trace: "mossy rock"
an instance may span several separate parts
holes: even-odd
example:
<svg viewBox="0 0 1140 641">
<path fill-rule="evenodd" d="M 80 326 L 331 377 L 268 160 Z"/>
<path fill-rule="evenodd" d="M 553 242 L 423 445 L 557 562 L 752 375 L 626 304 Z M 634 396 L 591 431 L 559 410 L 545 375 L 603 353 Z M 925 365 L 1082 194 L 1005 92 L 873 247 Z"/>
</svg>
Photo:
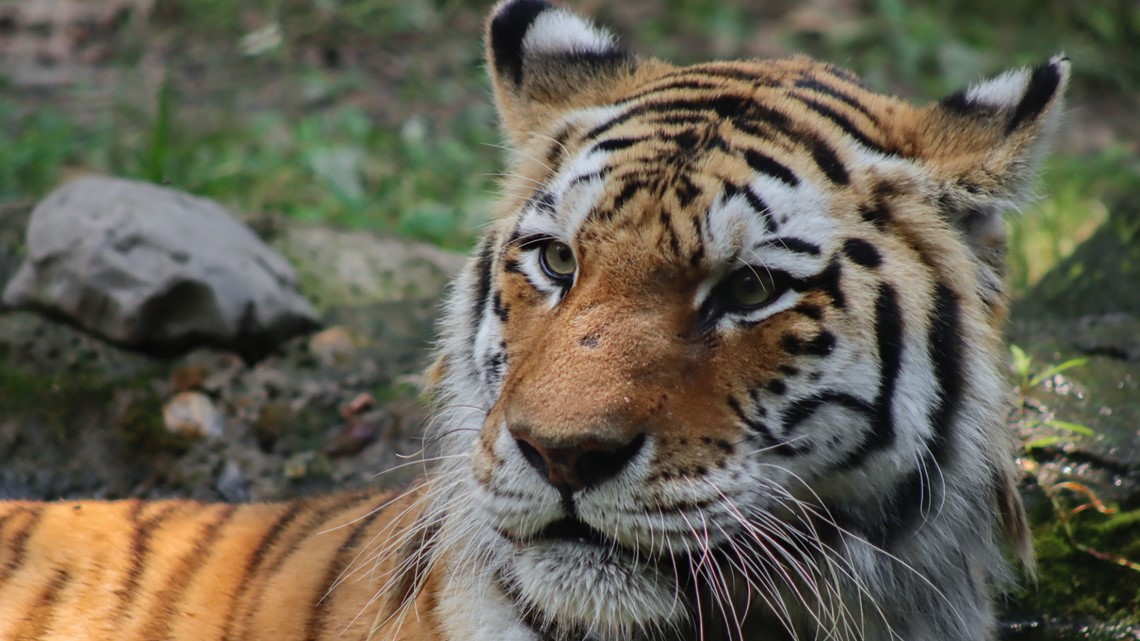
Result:
<svg viewBox="0 0 1140 641">
<path fill-rule="evenodd" d="M 1042 316 L 1069 317 L 1123 313 L 1140 316 L 1140 200 L 1133 195 L 1116 202 L 1107 221 L 1098 229 L 1096 233 L 1053 269 L 1020 301 L 1014 305 L 1014 314 L 1024 317 Z"/>
</svg>

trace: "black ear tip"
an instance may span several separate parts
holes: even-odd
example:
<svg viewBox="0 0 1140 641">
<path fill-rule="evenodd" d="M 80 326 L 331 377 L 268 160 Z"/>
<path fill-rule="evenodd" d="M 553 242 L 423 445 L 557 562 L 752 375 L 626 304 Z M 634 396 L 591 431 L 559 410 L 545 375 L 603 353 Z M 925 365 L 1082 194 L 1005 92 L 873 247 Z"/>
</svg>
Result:
<svg viewBox="0 0 1140 641">
<path fill-rule="evenodd" d="M 494 64 L 500 74 L 512 78 L 517 85 L 522 83 L 523 50 L 522 45 L 529 28 L 541 13 L 551 8 L 551 5 L 543 0 L 508 0 L 499 4 L 493 9 L 489 29 L 490 45 Z"/>
<path fill-rule="evenodd" d="M 1067 57 L 1055 57 L 1044 63 L 1032 69 L 1025 91 L 1012 116 L 1007 126 L 1007 131 L 1012 132 L 1025 123 L 1035 120 L 1056 97 L 1068 75 L 1068 65 Z"/>
</svg>

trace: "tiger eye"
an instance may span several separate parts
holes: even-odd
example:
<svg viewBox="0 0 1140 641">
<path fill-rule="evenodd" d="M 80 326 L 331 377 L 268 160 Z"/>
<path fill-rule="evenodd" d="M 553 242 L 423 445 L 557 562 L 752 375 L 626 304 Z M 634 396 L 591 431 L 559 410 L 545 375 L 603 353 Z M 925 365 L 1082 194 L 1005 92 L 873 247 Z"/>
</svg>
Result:
<svg viewBox="0 0 1140 641">
<path fill-rule="evenodd" d="M 731 275 L 728 283 L 727 292 L 735 304 L 743 308 L 750 308 L 760 306 L 769 300 L 774 290 L 770 279 L 762 276 L 753 268 L 744 268 Z"/>
<path fill-rule="evenodd" d="M 577 263 L 572 249 L 564 243 L 557 241 L 549 241 L 542 250 L 541 257 L 543 266 L 549 275 L 555 278 L 568 278 L 573 276 L 577 268 Z"/>
</svg>

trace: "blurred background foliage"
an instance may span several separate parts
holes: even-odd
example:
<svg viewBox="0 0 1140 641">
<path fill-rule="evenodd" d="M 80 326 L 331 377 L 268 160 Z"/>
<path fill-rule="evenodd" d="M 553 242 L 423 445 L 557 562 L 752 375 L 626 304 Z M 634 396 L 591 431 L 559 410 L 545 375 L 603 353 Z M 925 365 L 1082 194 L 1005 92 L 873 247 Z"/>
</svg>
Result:
<svg viewBox="0 0 1140 641">
<path fill-rule="evenodd" d="M 356 228 L 390 231 L 465 250 L 488 217 L 503 156 L 481 59 L 481 20 L 490 3 L 467 0 L 0 0 L 0 202 L 36 199 L 68 177 L 91 171 L 147 179 L 218 199 L 245 215 L 272 213 Z M 719 57 L 770 56 L 803 51 L 850 67 L 874 87 L 921 101 L 938 97 L 990 74 L 1066 51 L 1074 60 L 1075 76 L 1069 117 L 1043 179 L 1042 198 L 1013 222 L 1012 266 L 1015 288 L 1024 289 L 1093 232 L 1116 197 L 1139 189 L 1140 2 L 1133 0 L 928 0 L 920 3 L 897 0 L 667 0 L 635 3 L 582 0 L 566 3 L 612 27 L 634 51 L 683 62 Z"/>
</svg>

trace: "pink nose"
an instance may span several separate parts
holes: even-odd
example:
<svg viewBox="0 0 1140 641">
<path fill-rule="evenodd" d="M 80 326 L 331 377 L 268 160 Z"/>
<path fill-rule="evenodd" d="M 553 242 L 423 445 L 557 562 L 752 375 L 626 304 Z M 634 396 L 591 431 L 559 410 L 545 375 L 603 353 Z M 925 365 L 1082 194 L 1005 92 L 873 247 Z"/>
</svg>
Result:
<svg viewBox="0 0 1140 641">
<path fill-rule="evenodd" d="M 534 436 L 525 426 L 511 426 L 510 431 L 525 459 L 553 486 L 564 494 L 575 492 L 601 483 L 619 474 L 644 446 L 645 434 L 639 434 L 627 443 L 606 442 L 588 438 L 575 443 L 554 445 Z"/>
</svg>

